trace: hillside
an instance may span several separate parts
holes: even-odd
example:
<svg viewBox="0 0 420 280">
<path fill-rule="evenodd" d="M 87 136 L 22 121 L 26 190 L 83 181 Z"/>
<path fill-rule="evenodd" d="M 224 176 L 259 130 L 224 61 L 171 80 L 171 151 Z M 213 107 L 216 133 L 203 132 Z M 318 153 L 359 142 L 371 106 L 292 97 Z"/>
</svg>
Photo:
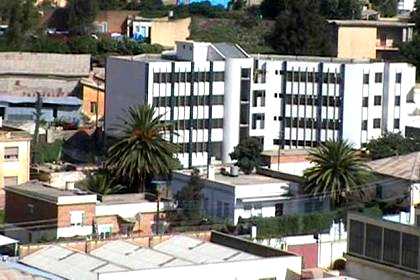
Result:
<svg viewBox="0 0 420 280">
<path fill-rule="evenodd" d="M 244 20 L 221 18 L 210 18 L 198 17 L 194 16 L 192 20 L 191 29 L 191 39 L 197 41 L 220 42 L 230 42 L 238 44 L 248 52 L 251 53 L 268 53 L 273 52 L 272 48 L 267 44 L 265 39 L 272 29 L 274 25 L 274 21 L 250 19 Z"/>
</svg>

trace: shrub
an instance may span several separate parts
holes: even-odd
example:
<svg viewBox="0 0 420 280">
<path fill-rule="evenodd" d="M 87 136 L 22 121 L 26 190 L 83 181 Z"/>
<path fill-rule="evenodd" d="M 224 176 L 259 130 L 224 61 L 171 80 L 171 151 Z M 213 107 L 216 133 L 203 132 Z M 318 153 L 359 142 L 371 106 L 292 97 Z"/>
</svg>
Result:
<svg viewBox="0 0 420 280">
<path fill-rule="evenodd" d="M 69 43 L 69 46 L 72 52 L 72 53 L 81 54 L 93 54 L 93 55 L 97 54 L 98 48 L 98 44 L 96 39 L 91 36 L 76 36 L 71 39 Z"/>
<path fill-rule="evenodd" d="M 49 163 L 57 161 L 61 159 L 63 145 L 63 141 L 59 140 L 58 140 L 53 143 L 40 143 L 32 145 L 33 162 L 40 164 L 45 163 Z"/>
</svg>

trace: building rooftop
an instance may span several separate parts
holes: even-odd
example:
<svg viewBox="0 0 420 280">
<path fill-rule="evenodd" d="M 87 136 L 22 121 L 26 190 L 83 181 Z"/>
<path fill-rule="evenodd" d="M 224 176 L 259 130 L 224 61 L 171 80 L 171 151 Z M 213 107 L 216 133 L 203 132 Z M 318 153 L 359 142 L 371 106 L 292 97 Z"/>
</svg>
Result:
<svg viewBox="0 0 420 280">
<path fill-rule="evenodd" d="M 341 26 L 353 26 L 364 27 L 362 26 L 369 27 L 413 27 L 416 25 L 413 23 L 403 22 L 399 21 L 385 20 L 328 20 L 329 23 L 332 23 Z"/>
<path fill-rule="evenodd" d="M 150 201 L 146 199 L 144 194 L 139 194 L 141 193 L 136 194 L 130 193 L 132 194 L 118 194 L 108 195 L 102 196 L 102 204 L 110 205 L 115 204 L 126 204 L 135 203 L 148 202 Z"/>
<path fill-rule="evenodd" d="M 22 271 L 19 270 L 15 268 L 10 267 L 5 264 L 0 264 L 0 279 L 9 280 L 44 280 L 48 279 L 41 276 L 36 275 Z"/>
<path fill-rule="evenodd" d="M 0 53 L 0 61 L 2 61 L 0 68 L 0 75 L 31 75 L 73 77 L 89 76 L 91 55 L 62 54 L 44 53 L 9 52 Z"/>
<path fill-rule="evenodd" d="M 273 60 L 288 61 L 316 62 L 337 63 L 344 63 L 348 64 L 355 63 L 364 63 L 375 62 L 375 60 L 362 58 L 353 59 L 349 58 L 324 57 L 318 56 L 299 56 L 287 55 L 267 54 L 252 54 L 253 57 L 257 59 Z"/>
<path fill-rule="evenodd" d="M 390 176 L 407 180 L 416 181 L 420 181 L 420 152 L 415 152 L 406 155 L 396 156 L 386 158 L 372 161 L 368 163 L 368 166 L 375 172 L 383 175 Z"/>
<path fill-rule="evenodd" d="M 224 42 L 220 43 L 214 43 L 212 44 L 214 48 L 215 48 L 226 58 L 247 58 L 249 57 L 248 54 L 237 45 L 231 43 L 227 43 Z"/>
<path fill-rule="evenodd" d="M 96 203 L 97 199 L 97 195 L 75 189 L 71 191 L 69 190 L 63 190 L 52 187 L 37 180 L 32 180 L 25 183 L 18 185 L 5 187 L 6 193 L 7 191 L 34 198 L 46 201 L 51 203 L 64 204 L 87 203 Z"/>
<path fill-rule="evenodd" d="M 2 125 L 3 120 L 0 120 L 1 125 L 0 126 L 0 141 L 8 142 L 19 141 L 28 141 L 32 140 L 32 136 L 27 132 L 22 130 L 7 126 Z"/>
<path fill-rule="evenodd" d="M 121 271 L 127 271 L 128 267 L 121 266 L 98 258 L 94 256 L 78 252 L 56 245 L 51 245 L 27 256 L 20 260 L 21 263 L 34 267 L 70 280 L 77 280 L 81 279 L 88 280 L 97 280 L 97 273 Z"/>
<path fill-rule="evenodd" d="M 171 267 L 178 266 L 186 266 L 236 261 L 256 260 L 263 257 L 255 255 L 227 246 L 182 235 L 177 235 L 152 247 L 142 247 L 123 240 L 110 241 L 98 248 L 93 250 L 88 254 L 78 252 L 56 245 L 49 246 L 23 258 L 21 262 L 25 264 L 57 275 L 71 280 L 88 279 L 97 279 L 97 273 L 101 273 Z M 291 255 L 285 252 L 278 251 L 274 256 Z"/>
</svg>

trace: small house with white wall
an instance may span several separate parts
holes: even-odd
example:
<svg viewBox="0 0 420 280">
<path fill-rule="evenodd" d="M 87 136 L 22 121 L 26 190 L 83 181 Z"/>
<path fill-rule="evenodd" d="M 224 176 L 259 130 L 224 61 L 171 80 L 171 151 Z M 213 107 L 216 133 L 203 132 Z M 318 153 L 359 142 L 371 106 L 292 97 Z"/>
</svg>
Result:
<svg viewBox="0 0 420 280">
<path fill-rule="evenodd" d="M 220 167 L 217 168 L 211 167 L 209 172 L 202 170 L 201 174 L 202 192 L 202 210 L 205 215 L 214 219 L 223 220 L 236 224 L 240 218 L 249 218 L 257 216 L 264 217 L 270 217 L 317 211 L 325 209 L 329 209 L 329 201 L 321 198 L 307 198 L 303 199 L 299 198 L 300 184 L 301 178 L 296 176 L 281 173 L 266 169 L 262 169 L 252 174 L 223 172 Z M 170 188 L 172 193 L 175 194 L 188 184 L 191 179 L 191 170 L 174 171 Z"/>
</svg>

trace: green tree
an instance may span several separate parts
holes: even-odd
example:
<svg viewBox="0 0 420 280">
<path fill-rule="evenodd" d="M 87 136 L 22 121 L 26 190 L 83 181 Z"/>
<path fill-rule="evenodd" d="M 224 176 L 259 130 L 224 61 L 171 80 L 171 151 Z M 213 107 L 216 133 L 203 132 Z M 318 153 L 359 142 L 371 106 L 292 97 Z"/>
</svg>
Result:
<svg viewBox="0 0 420 280">
<path fill-rule="evenodd" d="M 78 183 L 78 187 L 103 195 L 107 195 L 121 193 L 125 188 L 125 186 L 116 183 L 116 178 L 112 173 L 107 170 L 101 170 L 93 174 L 88 175 L 85 179 Z"/>
<path fill-rule="evenodd" d="M 413 36 L 413 40 L 409 42 L 403 43 L 400 46 L 400 52 L 405 61 L 406 61 L 416 66 L 417 77 L 420 77 L 420 34 L 416 34 Z M 420 19 L 419 22 L 420 24 Z"/>
<path fill-rule="evenodd" d="M 198 221 L 201 217 L 201 213 L 202 191 L 203 185 L 200 178 L 198 169 L 194 169 L 191 175 L 191 178 L 188 184 L 179 191 L 176 195 L 176 199 L 178 203 L 178 207 L 182 209 L 183 220 Z"/>
<path fill-rule="evenodd" d="M 420 150 L 420 139 L 412 138 L 407 138 L 403 136 L 399 133 L 386 133 L 386 134 L 377 139 L 372 140 L 367 144 L 367 149 L 372 159 L 379 159 L 398 155 L 402 155 L 406 154 Z"/>
<path fill-rule="evenodd" d="M 97 54 L 98 48 L 98 43 L 96 39 L 91 36 L 85 35 L 87 36 L 76 36 L 71 39 L 69 43 L 69 47 L 72 53 L 83 54 L 93 54 L 93 55 Z"/>
<path fill-rule="evenodd" d="M 371 3 L 374 9 L 378 11 L 384 17 L 393 17 L 397 15 L 398 9 L 398 0 L 370 0 Z"/>
<path fill-rule="evenodd" d="M 230 155 L 231 159 L 237 160 L 237 164 L 244 173 L 249 174 L 256 168 L 261 165 L 261 158 L 262 146 L 259 140 L 253 137 L 249 137 L 241 140 L 239 144 L 235 147 L 233 152 Z"/>
<path fill-rule="evenodd" d="M 96 0 L 69 0 L 67 7 L 68 11 L 68 26 L 69 30 L 72 34 L 83 35 L 87 35 L 93 31 L 93 23 L 96 18 L 97 14 L 99 10 L 99 6 Z"/>
<path fill-rule="evenodd" d="M 123 121 L 122 126 L 118 131 L 118 137 L 115 144 L 110 147 L 107 154 L 106 164 L 110 170 L 114 170 L 118 176 L 124 177 L 129 179 L 133 185 L 137 185 L 139 192 L 144 192 L 145 188 L 146 180 L 154 176 L 167 176 L 172 172 L 171 168 L 176 165 L 173 155 L 177 152 L 179 146 L 166 140 L 165 135 L 170 129 L 166 123 L 162 122 L 162 115 L 155 116 L 155 109 L 146 105 L 136 107 L 130 107 L 127 113 L 127 117 Z"/>
<path fill-rule="evenodd" d="M 320 0 L 320 14 L 328 19 L 360 19 L 363 7 L 363 1 L 359 0 Z"/>
<path fill-rule="evenodd" d="M 303 0 L 289 2 L 286 10 L 282 11 L 276 19 L 275 27 L 271 35 L 268 39 L 273 49 L 282 54 L 299 55 L 328 55 L 331 53 L 330 38 L 330 29 L 328 23 L 319 13 L 316 1 L 310 0 Z"/>
<path fill-rule="evenodd" d="M 308 158 L 314 166 L 309 168 L 304 172 L 305 184 L 305 190 L 309 193 L 315 195 L 331 196 L 332 201 L 338 206 L 345 202 L 350 198 L 358 195 L 360 196 L 364 195 L 361 185 L 366 184 L 371 178 L 371 173 L 369 169 L 349 143 L 345 141 L 329 141 L 322 145 L 314 149 L 310 150 Z"/>
<path fill-rule="evenodd" d="M 283 12 L 288 9 L 289 3 L 293 1 L 289 0 L 263 0 L 260 6 L 261 15 L 266 18 L 270 18 L 273 19 L 277 17 L 281 12 Z"/>
</svg>

